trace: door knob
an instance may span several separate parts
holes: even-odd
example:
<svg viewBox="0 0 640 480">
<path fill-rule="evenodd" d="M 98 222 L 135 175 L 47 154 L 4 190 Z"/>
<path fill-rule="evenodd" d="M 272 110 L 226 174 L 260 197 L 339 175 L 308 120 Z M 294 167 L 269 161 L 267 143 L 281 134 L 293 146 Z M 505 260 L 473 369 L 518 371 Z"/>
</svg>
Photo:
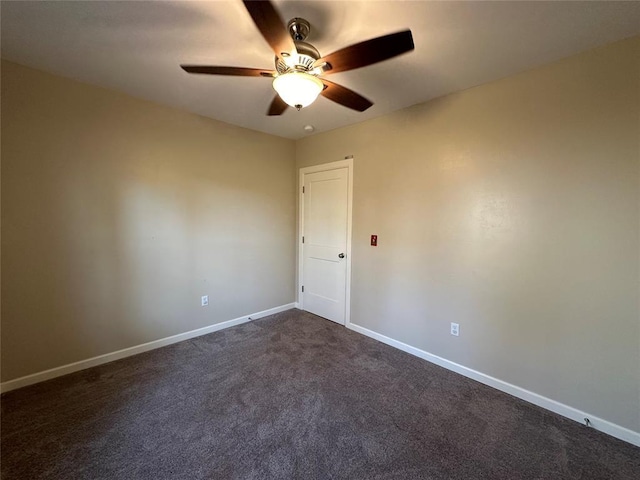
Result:
<svg viewBox="0 0 640 480">
<path fill-rule="evenodd" d="M 345 254 L 343 253 L 341 253 L 337 256 L 342 259 L 343 258 L 345 258 Z"/>
</svg>

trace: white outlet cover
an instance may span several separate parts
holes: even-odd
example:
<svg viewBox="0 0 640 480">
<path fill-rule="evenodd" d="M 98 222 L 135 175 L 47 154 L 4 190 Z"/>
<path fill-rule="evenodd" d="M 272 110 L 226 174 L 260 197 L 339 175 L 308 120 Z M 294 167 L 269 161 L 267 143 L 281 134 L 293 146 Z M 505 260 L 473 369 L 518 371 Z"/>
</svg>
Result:
<svg viewBox="0 0 640 480">
<path fill-rule="evenodd" d="M 455 336 L 459 336 L 459 324 L 451 322 L 451 335 Z"/>
<path fill-rule="evenodd" d="M 201 306 L 208 306 L 209 302 L 209 298 L 208 295 L 206 295 L 201 297 Z"/>
</svg>

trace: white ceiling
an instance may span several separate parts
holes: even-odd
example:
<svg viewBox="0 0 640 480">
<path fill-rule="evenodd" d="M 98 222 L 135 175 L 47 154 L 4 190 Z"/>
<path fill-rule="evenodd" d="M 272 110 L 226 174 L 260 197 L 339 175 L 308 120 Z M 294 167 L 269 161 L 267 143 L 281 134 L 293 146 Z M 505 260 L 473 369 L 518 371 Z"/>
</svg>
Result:
<svg viewBox="0 0 640 480">
<path fill-rule="evenodd" d="M 210 2 L 161 1 L 1 2 L 2 57 L 31 67 L 116 90 L 251 129 L 293 139 L 306 136 L 303 125 L 314 125 L 317 133 L 366 120 L 443 95 L 520 72 L 613 41 L 640 34 L 640 2 L 516 2 L 344 1 L 274 1 L 285 23 L 292 17 L 304 17 L 313 25 L 309 39 L 324 55 L 353 43 L 410 27 L 417 50 L 383 63 L 330 76 L 334 80 L 372 100 L 376 104 L 364 113 L 355 112 L 322 98 L 300 112 L 290 108 L 279 118 L 264 115 L 274 94 L 268 78 L 189 75 L 178 67 L 183 63 L 273 68 L 273 53 L 258 32 L 240 0 L 224 0 Z"/>
</svg>

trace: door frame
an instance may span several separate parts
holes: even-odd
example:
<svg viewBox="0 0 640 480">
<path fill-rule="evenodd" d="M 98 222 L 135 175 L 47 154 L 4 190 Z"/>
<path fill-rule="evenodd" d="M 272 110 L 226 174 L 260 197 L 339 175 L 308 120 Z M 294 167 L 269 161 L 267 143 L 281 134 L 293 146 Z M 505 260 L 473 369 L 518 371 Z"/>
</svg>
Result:
<svg viewBox="0 0 640 480">
<path fill-rule="evenodd" d="M 345 299 L 345 321 L 344 326 L 348 326 L 350 322 L 351 275 L 352 217 L 353 175 L 353 158 L 347 158 L 343 160 L 306 167 L 299 168 L 298 201 L 298 209 L 299 213 L 298 224 L 298 253 L 297 257 L 298 267 L 298 272 L 296 284 L 297 292 L 297 307 L 304 310 L 304 296 L 301 289 L 304 276 L 303 263 L 303 247 L 302 238 L 304 230 L 304 197 L 303 191 L 305 175 L 320 172 L 334 170 L 343 168 L 347 168 L 348 173 L 347 186 L 348 184 L 347 201 L 347 231 L 346 254 L 346 276 Z"/>
</svg>

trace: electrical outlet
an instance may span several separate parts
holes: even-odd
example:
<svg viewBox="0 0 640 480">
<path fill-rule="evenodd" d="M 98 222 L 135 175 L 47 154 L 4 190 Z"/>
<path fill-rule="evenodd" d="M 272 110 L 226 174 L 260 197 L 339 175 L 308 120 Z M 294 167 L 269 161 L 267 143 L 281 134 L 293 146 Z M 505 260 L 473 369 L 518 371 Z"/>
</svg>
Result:
<svg viewBox="0 0 640 480">
<path fill-rule="evenodd" d="M 209 299 L 208 295 L 206 295 L 201 297 L 201 306 L 208 306 L 209 304 Z"/>
<path fill-rule="evenodd" d="M 452 321 L 451 326 L 451 332 L 450 330 L 451 335 L 455 336 L 459 336 L 459 324 L 457 323 L 453 323 Z"/>
</svg>

